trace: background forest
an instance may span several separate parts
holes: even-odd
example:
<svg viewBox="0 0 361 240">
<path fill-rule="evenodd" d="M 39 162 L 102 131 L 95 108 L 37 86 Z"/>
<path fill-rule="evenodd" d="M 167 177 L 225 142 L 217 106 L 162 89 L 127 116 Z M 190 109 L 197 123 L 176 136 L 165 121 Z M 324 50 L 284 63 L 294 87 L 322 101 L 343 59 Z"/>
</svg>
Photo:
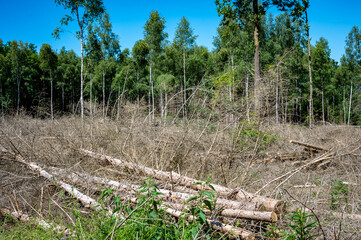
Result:
<svg viewBox="0 0 361 240">
<path fill-rule="evenodd" d="M 173 39 L 169 39 L 165 30 L 166 20 L 156 11 L 151 12 L 148 19 L 144 24 L 144 38 L 136 42 L 132 49 L 121 49 L 118 39 L 118 33 L 113 33 L 111 19 L 101 1 L 79 1 L 74 5 L 69 1 L 54 1 L 72 13 L 60 20 L 63 28 L 56 28 L 53 36 L 59 38 L 69 22 L 73 20 L 79 23 L 78 37 L 81 41 L 82 56 L 77 56 L 74 51 L 63 48 L 60 52 L 55 52 L 49 44 L 44 44 L 39 48 L 31 43 L 19 41 L 3 42 L 0 38 L 0 96 L 1 114 L 16 114 L 23 111 L 36 117 L 53 118 L 60 115 L 75 114 L 119 118 L 122 113 L 122 106 L 127 102 L 135 103 L 146 108 L 150 120 L 157 118 L 164 120 L 175 117 L 188 119 L 213 112 L 213 117 L 230 121 L 235 118 L 246 119 L 261 117 L 277 123 L 288 123 L 309 124 L 313 122 L 357 125 L 361 123 L 360 72 L 361 67 L 360 29 L 355 25 L 345 37 L 345 52 L 339 63 L 331 58 L 327 39 L 320 38 L 313 47 L 309 43 L 309 26 L 307 16 L 308 1 L 269 1 L 259 2 L 256 8 L 252 8 L 252 1 L 224 1 L 215 2 L 219 14 L 222 18 L 214 38 L 214 51 L 198 45 L 191 23 L 185 17 L 180 19 Z M 280 9 L 280 14 L 275 16 L 266 12 L 273 5 Z"/>
</svg>

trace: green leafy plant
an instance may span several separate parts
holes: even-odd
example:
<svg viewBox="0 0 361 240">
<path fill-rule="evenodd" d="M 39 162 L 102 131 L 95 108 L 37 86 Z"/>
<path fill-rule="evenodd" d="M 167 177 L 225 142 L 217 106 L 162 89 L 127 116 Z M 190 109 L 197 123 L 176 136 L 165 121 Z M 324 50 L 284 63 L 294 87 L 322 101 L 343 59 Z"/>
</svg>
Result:
<svg viewBox="0 0 361 240">
<path fill-rule="evenodd" d="M 317 221 L 313 220 L 314 216 L 314 215 L 305 213 L 301 207 L 298 211 L 293 211 L 291 216 L 286 218 L 291 219 L 291 224 L 287 225 L 292 229 L 292 232 L 281 231 L 281 232 L 284 236 L 283 240 L 310 240 L 314 239 L 316 235 L 312 235 L 312 232 L 316 226 Z"/>
</svg>

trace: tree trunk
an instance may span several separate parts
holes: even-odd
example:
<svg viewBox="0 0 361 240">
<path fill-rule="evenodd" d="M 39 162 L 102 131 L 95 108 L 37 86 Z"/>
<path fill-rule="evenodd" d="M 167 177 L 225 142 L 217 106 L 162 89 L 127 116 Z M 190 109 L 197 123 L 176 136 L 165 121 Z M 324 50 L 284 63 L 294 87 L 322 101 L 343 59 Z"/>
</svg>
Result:
<svg viewBox="0 0 361 240">
<path fill-rule="evenodd" d="M 232 78 L 232 86 L 230 86 L 229 93 L 230 97 L 230 101 L 232 102 L 234 101 L 234 97 L 235 81 L 235 76 L 234 61 L 233 52 L 231 55 L 231 62 Z"/>
<path fill-rule="evenodd" d="M 313 127 L 312 126 L 313 110 L 313 88 L 312 77 L 311 58 L 311 48 L 310 44 L 309 27 L 307 10 L 305 10 L 306 22 L 306 28 L 308 47 L 308 58 L 309 76 L 310 90 L 309 109 L 309 128 Z"/>
<path fill-rule="evenodd" d="M 1 107 L 1 116 L 4 117 L 4 106 L 3 102 L 4 104 L 3 95 L 3 89 L 1 81 L 0 82 L 0 92 L 1 96 L 0 94 L 1 103 L 0 101 Z"/>
<path fill-rule="evenodd" d="M 84 58 L 83 41 L 83 30 L 81 27 L 81 32 L 80 36 L 81 42 L 81 86 L 80 95 L 81 111 L 81 115 L 82 125 L 84 122 L 84 107 L 83 90 L 84 83 L 83 74 L 84 68 L 83 64 Z"/>
<path fill-rule="evenodd" d="M 90 73 L 90 114 L 92 118 L 93 116 L 93 109 L 92 106 L 93 108 L 92 103 L 92 76 Z"/>
<path fill-rule="evenodd" d="M 105 72 L 103 69 L 102 74 L 102 83 L 103 99 L 103 118 L 105 118 Z"/>
<path fill-rule="evenodd" d="M 352 99 L 353 85 L 353 81 L 351 80 L 350 96 L 349 103 L 348 118 L 347 126 L 348 125 L 350 125 L 350 118 L 352 103 Z"/>
<path fill-rule="evenodd" d="M 254 42 L 255 46 L 254 61 L 254 69 L 255 73 L 254 82 L 254 94 L 255 112 L 257 117 L 261 116 L 262 107 L 262 103 L 260 93 L 261 82 L 260 67 L 260 47 L 259 36 L 260 20 L 258 14 L 259 16 L 258 0 L 253 0 L 253 15 L 255 16 L 254 27 Z"/>
<path fill-rule="evenodd" d="M 17 115 L 19 114 L 20 102 L 20 91 L 21 77 L 18 76 L 17 79 L 17 94 L 18 92 L 17 97 Z"/>
<path fill-rule="evenodd" d="M 51 90 L 51 105 L 50 103 L 51 111 L 51 119 L 54 120 L 53 107 L 53 80 L 52 73 L 50 70 L 50 74 Z"/>
<path fill-rule="evenodd" d="M 154 96 L 153 82 L 152 69 L 152 58 L 150 61 L 150 80 L 151 92 L 152 108 L 152 120 L 154 120 L 155 105 Z"/>
<path fill-rule="evenodd" d="M 246 81 L 245 86 L 246 84 L 245 88 L 246 98 L 246 116 L 248 121 L 250 121 L 250 116 L 249 112 L 250 114 L 249 98 L 249 76 L 248 65 L 246 68 Z M 247 65 L 248 63 L 248 55 L 247 57 Z"/>
<path fill-rule="evenodd" d="M 346 96 L 345 89 L 345 85 L 344 83 L 343 94 L 343 122 L 346 123 L 346 99 L 345 94 Z"/>
<path fill-rule="evenodd" d="M 64 96 L 65 98 L 64 93 L 64 84 L 63 82 L 61 86 L 62 90 L 62 111 L 63 115 L 65 111 L 65 101 Z"/>
<path fill-rule="evenodd" d="M 279 62 L 277 62 L 276 73 L 277 74 L 276 81 L 276 122 L 278 125 L 279 121 L 279 109 L 278 111 L 279 105 L 278 107 L 279 98 L 278 100 L 279 95 L 278 91 L 279 91 L 278 87 L 279 79 Z"/>
<path fill-rule="evenodd" d="M 183 84 L 184 89 L 184 93 L 182 94 L 184 94 L 183 99 L 184 97 L 183 104 L 183 116 L 186 120 L 187 117 L 186 114 L 187 116 L 186 102 L 187 98 L 186 87 L 186 73 L 185 56 L 185 48 L 183 48 L 183 80 L 184 84 Z"/>
<path fill-rule="evenodd" d="M 324 101 L 324 84 L 322 80 L 322 121 L 324 126 L 325 124 L 325 116 Z"/>
</svg>

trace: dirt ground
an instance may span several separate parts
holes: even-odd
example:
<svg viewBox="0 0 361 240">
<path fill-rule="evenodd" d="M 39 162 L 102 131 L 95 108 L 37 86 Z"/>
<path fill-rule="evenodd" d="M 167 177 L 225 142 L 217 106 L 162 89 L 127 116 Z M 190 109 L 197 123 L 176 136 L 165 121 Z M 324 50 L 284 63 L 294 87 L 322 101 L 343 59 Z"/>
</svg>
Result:
<svg viewBox="0 0 361 240">
<path fill-rule="evenodd" d="M 79 118 L 68 116 L 53 121 L 36 119 L 27 116 L 15 117 L 6 117 L 0 120 L 0 146 L 12 153 L 21 154 L 27 161 L 34 162 L 47 169 L 54 167 L 65 169 L 70 172 L 81 172 L 126 183 L 143 184 L 145 176 L 120 167 L 115 167 L 106 162 L 85 156 L 77 150 L 82 148 L 153 168 L 168 171 L 174 171 L 186 176 L 203 180 L 210 176 L 213 183 L 233 188 L 240 188 L 250 192 L 286 201 L 288 212 L 304 207 L 314 210 L 320 220 L 323 230 L 329 239 L 361 239 L 361 220 L 353 220 L 348 216 L 361 214 L 361 128 L 344 126 L 322 125 L 309 129 L 301 126 L 264 124 L 257 128 L 274 136 L 272 143 L 264 145 L 258 140 L 239 145 L 247 135 L 240 135 L 236 144 L 234 139 L 237 132 L 232 124 L 202 120 L 183 122 L 173 124 L 151 123 L 136 114 L 130 114 L 118 121 L 98 118 L 88 119 L 82 124 Z M 56 204 L 61 205 L 66 210 L 66 203 L 71 201 L 71 197 L 61 193 L 53 183 L 39 176 L 22 164 L 14 161 L 13 154 L 0 151 L 0 207 L 12 209 L 9 197 L 16 198 L 20 209 L 30 215 L 57 216 L 63 211 Z M 326 149 L 318 152 L 305 151 L 303 146 L 291 144 L 290 139 L 311 144 Z M 102 186 L 85 187 L 83 184 L 76 187 L 88 195 L 97 198 Z M 327 154 L 325 161 L 305 167 L 300 167 L 316 158 Z M 284 229 L 289 221 L 285 217 L 276 224 Z"/>
</svg>

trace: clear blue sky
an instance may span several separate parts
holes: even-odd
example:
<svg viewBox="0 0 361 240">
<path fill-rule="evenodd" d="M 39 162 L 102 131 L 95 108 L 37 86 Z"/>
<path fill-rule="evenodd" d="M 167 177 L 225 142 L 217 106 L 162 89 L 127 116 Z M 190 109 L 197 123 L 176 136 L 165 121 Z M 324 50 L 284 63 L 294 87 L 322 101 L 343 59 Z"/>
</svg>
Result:
<svg viewBox="0 0 361 240">
<path fill-rule="evenodd" d="M 169 35 L 168 40 L 173 41 L 175 29 L 182 16 L 187 17 L 196 35 L 198 35 L 197 44 L 205 46 L 210 50 L 214 49 L 212 43 L 219 21 L 215 7 L 214 0 L 181 0 L 177 1 L 161 0 L 134 0 L 130 1 L 114 0 L 104 0 L 105 7 L 110 14 L 114 32 L 118 35 L 122 49 L 132 47 L 136 41 L 143 38 L 143 28 L 151 10 L 157 10 L 166 20 L 166 31 Z M 22 40 L 37 45 L 39 49 L 43 43 L 49 43 L 54 49 L 59 50 L 64 46 L 68 49 L 72 49 L 80 53 L 80 41 L 75 38 L 71 32 L 75 33 L 77 25 L 73 24 L 65 28 L 67 32 L 63 33 L 60 40 L 54 40 L 51 35 L 55 27 L 60 26 L 59 20 L 66 14 L 70 14 L 51 0 L 0 0 L 0 38 L 5 42 L 13 40 Z M 361 17 L 359 13 L 361 9 L 361 0 L 310 0 L 309 16 L 311 27 L 311 43 L 314 44 L 321 36 L 328 40 L 331 51 L 331 57 L 338 61 L 344 52 L 345 40 L 353 25 L 361 26 Z"/>
</svg>

